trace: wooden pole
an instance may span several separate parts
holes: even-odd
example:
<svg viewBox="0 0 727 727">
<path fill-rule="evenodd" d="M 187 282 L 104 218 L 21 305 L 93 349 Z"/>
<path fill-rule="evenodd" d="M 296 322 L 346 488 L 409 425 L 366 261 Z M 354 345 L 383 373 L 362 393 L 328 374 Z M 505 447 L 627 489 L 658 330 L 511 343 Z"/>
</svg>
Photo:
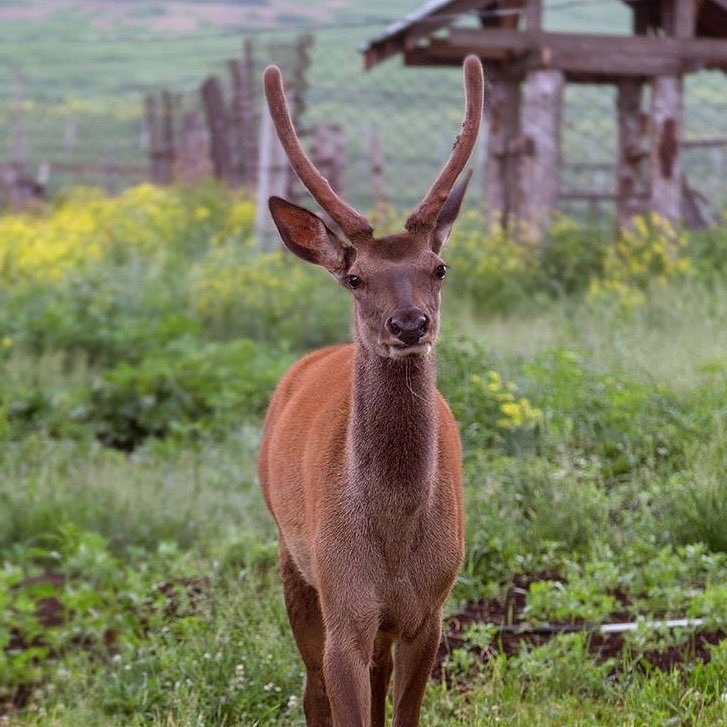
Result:
<svg viewBox="0 0 727 727">
<path fill-rule="evenodd" d="M 522 237 L 533 242 L 540 242 L 550 219 L 550 213 L 557 203 L 560 181 L 562 96 L 564 84 L 563 72 L 552 70 L 538 70 L 528 72 L 524 86 L 521 105 L 520 124 L 521 129 L 517 211 Z"/>
<path fill-rule="evenodd" d="M 517 176 L 517 155 L 513 143 L 519 135 L 520 117 L 520 85 L 516 80 L 496 79 L 493 83 L 489 94 L 486 112 L 489 130 L 485 166 L 486 199 L 489 225 L 498 224 L 507 227 L 515 207 Z"/>
<path fill-rule="evenodd" d="M 166 89 L 162 93 L 161 145 L 160 149 L 161 155 L 160 166 L 163 184 L 171 184 L 174 179 L 175 153 L 175 125 L 174 121 L 175 103 L 173 95 Z"/>
<path fill-rule="evenodd" d="M 201 114 L 197 111 L 189 111 L 182 116 L 181 130 L 177 156 L 176 173 L 177 178 L 183 183 L 194 184 L 213 176 L 212 171 L 208 139 L 205 132 Z"/>
<path fill-rule="evenodd" d="M 375 127 L 371 127 L 370 136 L 370 149 L 371 171 L 372 188 L 375 214 L 373 222 L 375 226 L 383 221 L 387 205 L 384 171 L 384 160 L 380 140 L 377 131 Z"/>
<path fill-rule="evenodd" d="M 675 225 L 679 224 L 682 205 L 682 179 L 680 149 L 680 141 L 682 122 L 682 78 L 677 76 L 661 76 L 654 79 L 652 87 L 651 114 L 651 152 L 650 156 L 652 175 L 651 204 L 652 210 Z"/>
<path fill-rule="evenodd" d="M 278 196 L 285 197 L 288 191 L 289 181 L 289 164 L 284 150 L 278 139 L 273 122 L 266 105 L 263 105 L 260 134 L 256 214 L 256 238 L 260 246 L 264 249 L 272 249 L 276 246 L 277 232 L 271 220 L 267 202 L 271 196 Z"/>
<path fill-rule="evenodd" d="M 230 150 L 229 121 L 220 82 L 216 76 L 211 75 L 202 83 L 201 92 L 210 139 L 210 150 L 212 165 L 215 177 L 229 184 L 234 184 L 235 179 L 234 172 L 233 155 Z"/>
<path fill-rule="evenodd" d="M 228 63 L 232 84 L 229 119 L 229 146 L 233 156 L 232 163 L 235 186 L 243 183 L 244 177 L 244 139 L 246 132 L 244 123 L 243 78 L 243 71 L 242 60 L 233 57 Z"/>
<path fill-rule="evenodd" d="M 241 161 L 243 176 L 243 182 L 247 188 L 251 189 L 255 187 L 257 179 L 258 150 L 257 145 L 259 133 L 257 116 L 255 110 L 255 100 L 257 88 L 255 66 L 254 48 L 252 39 L 248 38 L 244 40 L 240 82 L 240 111 L 241 123 L 243 131 Z"/>
<path fill-rule="evenodd" d="M 650 150 L 648 117 L 642 109 L 643 83 L 636 81 L 626 80 L 620 82 L 617 89 L 617 106 L 619 155 L 616 170 L 617 206 L 617 221 L 619 229 L 630 225 L 632 218 L 648 212 L 650 183 L 649 172 L 649 158 Z"/>
<path fill-rule="evenodd" d="M 159 116 L 159 105 L 157 97 L 151 94 L 146 96 L 144 105 L 148 144 L 148 151 L 150 163 L 150 177 L 153 184 L 164 184 L 162 137 Z"/>
</svg>

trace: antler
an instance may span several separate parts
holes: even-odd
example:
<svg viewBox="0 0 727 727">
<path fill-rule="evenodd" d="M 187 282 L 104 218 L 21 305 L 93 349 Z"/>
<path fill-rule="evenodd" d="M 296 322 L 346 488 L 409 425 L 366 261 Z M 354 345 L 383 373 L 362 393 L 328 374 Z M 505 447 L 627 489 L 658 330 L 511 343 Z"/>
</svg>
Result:
<svg viewBox="0 0 727 727">
<path fill-rule="evenodd" d="M 284 91 L 280 69 L 274 65 L 269 65 L 264 72 L 264 87 L 269 110 L 280 141 L 296 174 L 318 203 L 340 227 L 349 239 L 371 235 L 373 229 L 369 221 L 339 197 L 329 184 L 327 180 L 315 167 L 307 156 L 299 141 L 291 119 Z"/>
<path fill-rule="evenodd" d="M 483 93 L 484 79 L 480 59 L 474 55 L 468 55 L 464 62 L 465 112 L 460 131 L 449 158 L 424 198 L 408 218 L 405 225 L 407 230 L 419 227 L 434 227 L 437 217 L 453 186 L 468 160 L 476 142 L 480 126 L 483 106 Z"/>
</svg>

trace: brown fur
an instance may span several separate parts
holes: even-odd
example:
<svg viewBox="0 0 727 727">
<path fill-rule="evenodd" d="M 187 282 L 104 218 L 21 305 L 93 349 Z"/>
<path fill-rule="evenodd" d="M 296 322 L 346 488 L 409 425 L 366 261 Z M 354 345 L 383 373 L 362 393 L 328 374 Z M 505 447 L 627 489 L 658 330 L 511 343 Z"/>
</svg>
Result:
<svg viewBox="0 0 727 727">
<path fill-rule="evenodd" d="M 272 399 L 261 444 L 259 469 L 264 495 L 281 532 L 281 547 L 297 569 L 299 588 L 312 587 L 319 596 L 322 622 L 310 615 L 290 618 L 299 644 L 311 640 L 309 626 L 296 630 L 296 624 L 306 619 L 315 623 L 316 658 L 304 659 L 309 673 L 305 702 L 320 678 L 311 674 L 309 663 L 322 663 L 326 654 L 329 697 L 339 704 L 339 725 L 368 724 L 371 698 L 368 672 L 376 642 L 397 640 L 397 708 L 415 718 L 437 647 L 441 607 L 455 577 L 463 555 L 463 539 L 460 470 L 461 453 L 457 426 L 446 404 L 434 387 L 433 362 L 427 358 L 388 360 L 349 344 L 316 351 L 302 359 L 284 376 Z M 316 611 L 319 603 L 308 600 L 307 610 Z M 307 714 L 311 725 L 327 723 Z M 389 680 L 378 677 L 380 691 Z M 360 683 L 361 689 L 352 691 L 351 683 Z M 410 673 L 398 673 L 408 665 Z"/>
</svg>

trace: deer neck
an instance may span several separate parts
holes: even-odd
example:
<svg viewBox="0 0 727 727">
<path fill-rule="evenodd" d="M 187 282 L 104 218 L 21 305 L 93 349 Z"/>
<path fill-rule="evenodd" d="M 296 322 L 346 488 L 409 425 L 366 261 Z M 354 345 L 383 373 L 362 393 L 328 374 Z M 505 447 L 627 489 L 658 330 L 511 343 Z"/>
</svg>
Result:
<svg viewBox="0 0 727 727">
<path fill-rule="evenodd" d="M 433 483 L 436 458 L 436 400 L 435 367 L 432 355 L 398 359 L 382 358 L 357 342 L 355 349 L 352 406 L 348 437 L 348 454 L 352 488 L 370 514 L 387 514 L 400 524 L 402 518 L 413 516 L 427 504 Z"/>
</svg>

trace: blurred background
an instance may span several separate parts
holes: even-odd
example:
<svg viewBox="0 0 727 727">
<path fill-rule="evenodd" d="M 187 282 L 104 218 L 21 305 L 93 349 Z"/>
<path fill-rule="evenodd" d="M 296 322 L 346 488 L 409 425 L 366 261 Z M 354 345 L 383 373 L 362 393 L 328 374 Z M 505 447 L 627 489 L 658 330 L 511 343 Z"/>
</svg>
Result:
<svg viewBox="0 0 727 727">
<path fill-rule="evenodd" d="M 400 208 L 413 205 L 446 156 L 462 114 L 460 73 L 454 68 L 403 67 L 400 55 L 365 72 L 361 48 L 420 5 L 416 0 L 287 3 L 283 2 L 88 2 L 57 0 L 53 2 L 3 3 L 0 10 L 2 40 L 0 74 L 0 162 L 18 165 L 52 192 L 71 184 L 94 184 L 113 192 L 144 180 L 209 174 L 215 142 L 211 129 L 242 140 L 212 172 L 236 183 L 255 184 L 259 175 L 261 71 L 272 59 L 285 69 L 297 126 L 308 147 L 321 157 L 335 150 L 335 180 L 356 206 L 369 210 L 382 203 Z M 562 124 L 563 168 L 558 207 L 569 214 L 603 221 L 614 216 L 617 146 L 616 97 L 614 87 L 582 84 L 566 87 Z M 683 168 L 687 178 L 713 211 L 726 200 L 727 97 L 721 72 L 690 74 L 686 86 Z M 631 9 L 624 3 L 587 0 L 555 0 L 545 4 L 544 27 L 550 31 L 582 31 L 617 34 L 631 32 Z M 485 126 L 475 162 L 477 193 L 469 196 L 472 204 L 482 200 L 488 134 Z M 477 14 L 457 12 L 459 26 L 477 26 Z"/>
</svg>

